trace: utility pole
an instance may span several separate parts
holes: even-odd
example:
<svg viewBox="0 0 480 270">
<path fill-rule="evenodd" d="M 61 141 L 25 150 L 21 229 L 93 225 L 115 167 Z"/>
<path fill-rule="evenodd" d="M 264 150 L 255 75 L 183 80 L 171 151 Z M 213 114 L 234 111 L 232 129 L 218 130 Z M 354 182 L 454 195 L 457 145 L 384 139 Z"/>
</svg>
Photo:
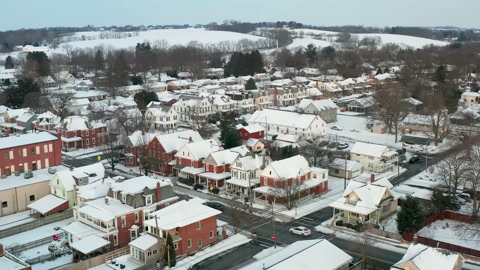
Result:
<svg viewBox="0 0 480 270">
<path fill-rule="evenodd" d="M 251 176 L 248 172 L 247 178 L 248 176 L 249 191 L 248 195 L 250 206 L 249 212 L 249 216 L 250 222 L 252 222 L 253 216 L 253 203 L 251 194 L 252 192 L 251 181 L 250 181 Z"/>
<path fill-rule="evenodd" d="M 275 227 L 274 210 L 275 198 L 275 196 L 272 203 L 272 227 L 273 231 L 272 238 L 274 245 L 274 249 L 276 249 L 276 242 Z"/>
<path fill-rule="evenodd" d="M 426 173 L 428 170 L 428 145 L 429 141 L 427 141 L 427 144 L 425 146 L 425 159 L 426 169 Z"/>
<path fill-rule="evenodd" d="M 347 158 L 348 154 L 346 152 L 345 154 L 345 166 L 344 170 L 345 168 L 344 173 L 344 190 L 346 190 L 346 186 L 347 174 Z"/>
<path fill-rule="evenodd" d="M 156 232 L 155 234 L 157 238 L 157 242 L 159 246 L 159 251 L 163 250 L 162 249 L 162 247 L 159 234 L 159 229 L 158 224 L 157 215 L 155 215 L 155 226 Z M 162 258 L 159 259 L 161 268 L 163 266 L 162 263 Z M 168 266 L 169 268 L 169 263 Z"/>
</svg>

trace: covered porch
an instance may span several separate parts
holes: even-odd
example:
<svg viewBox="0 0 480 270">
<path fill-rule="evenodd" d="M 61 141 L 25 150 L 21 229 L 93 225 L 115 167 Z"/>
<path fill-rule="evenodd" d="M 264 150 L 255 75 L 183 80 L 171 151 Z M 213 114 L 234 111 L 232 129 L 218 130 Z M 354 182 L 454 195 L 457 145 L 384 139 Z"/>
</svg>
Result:
<svg viewBox="0 0 480 270">
<path fill-rule="evenodd" d="M 68 200 L 63 199 L 50 194 L 32 203 L 27 206 L 30 210 L 30 215 L 35 218 L 41 218 L 46 216 L 52 214 L 66 210 L 69 208 Z"/>
<path fill-rule="evenodd" d="M 225 181 L 226 191 L 227 193 L 231 193 L 238 196 L 245 195 L 245 196 L 249 196 L 249 192 L 255 188 L 259 187 L 260 183 L 260 179 L 258 178 L 247 180 L 235 178 L 232 178 Z"/>
<path fill-rule="evenodd" d="M 374 208 L 366 207 L 362 204 L 353 204 L 346 202 L 344 198 L 340 198 L 335 201 L 328 206 L 333 207 L 333 216 L 334 222 L 341 220 L 345 223 L 349 223 L 354 224 L 358 222 L 365 223 L 378 224 L 379 218 L 380 213 L 378 208 Z"/>
<path fill-rule="evenodd" d="M 216 173 L 208 172 L 204 172 L 206 173 L 202 173 L 198 174 L 198 183 L 207 186 L 214 186 L 219 187 L 219 188 L 224 186 L 224 181 L 232 176 L 230 172 Z"/>
<path fill-rule="evenodd" d="M 70 245 L 73 251 L 73 261 L 76 262 L 92 257 L 94 257 L 107 252 L 110 250 L 110 242 L 101 237 L 94 235 L 90 235 L 80 240 L 75 242 Z"/>
<path fill-rule="evenodd" d="M 63 137 L 62 135 L 61 139 L 62 145 L 62 150 L 65 151 L 73 151 L 79 148 L 83 148 L 83 138 L 79 137 L 69 137 L 71 138 Z"/>
<path fill-rule="evenodd" d="M 199 168 L 189 167 L 183 167 L 183 168 L 179 170 L 179 172 L 178 177 L 183 178 L 190 180 L 193 180 L 194 183 L 197 183 L 197 181 L 199 178 L 199 174 L 203 173 L 205 169 L 203 167 Z"/>
</svg>

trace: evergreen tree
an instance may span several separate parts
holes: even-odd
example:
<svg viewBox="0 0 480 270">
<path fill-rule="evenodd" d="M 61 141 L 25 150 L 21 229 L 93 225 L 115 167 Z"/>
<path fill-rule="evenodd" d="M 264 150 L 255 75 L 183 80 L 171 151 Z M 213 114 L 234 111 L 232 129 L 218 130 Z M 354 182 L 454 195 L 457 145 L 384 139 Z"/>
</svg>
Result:
<svg viewBox="0 0 480 270">
<path fill-rule="evenodd" d="M 105 59 L 102 50 L 98 49 L 95 55 L 95 68 L 97 71 L 99 70 L 103 71 L 105 68 Z"/>
<path fill-rule="evenodd" d="M 26 63 L 27 69 L 31 72 L 35 72 L 37 76 L 41 77 L 50 75 L 50 61 L 45 53 L 36 51 L 37 52 L 30 52 L 28 53 L 26 58 L 27 62 Z"/>
<path fill-rule="evenodd" d="M 17 86 L 11 86 L 7 88 L 6 93 L 6 106 L 13 108 L 20 108 L 24 102 L 24 99 L 27 94 L 32 93 L 40 92 L 40 88 L 37 84 L 33 78 L 27 78 L 19 79 Z"/>
<path fill-rule="evenodd" d="M 253 90 L 257 89 L 256 83 L 255 82 L 253 78 L 250 78 L 247 82 L 245 86 L 245 89 L 248 90 Z"/>
<path fill-rule="evenodd" d="M 308 44 L 307 47 L 304 52 L 308 60 L 309 66 L 312 67 L 314 66 L 317 58 L 317 48 L 312 44 Z"/>
<path fill-rule="evenodd" d="M 153 92 L 142 90 L 144 91 L 135 94 L 134 96 L 134 100 L 137 104 L 139 110 L 143 112 L 146 110 L 146 106 L 152 101 L 158 102 L 158 97 L 155 92 Z"/>
<path fill-rule="evenodd" d="M 15 67 L 13 59 L 11 56 L 8 56 L 5 61 L 5 69 L 13 69 Z"/>
<path fill-rule="evenodd" d="M 383 74 L 383 73 L 380 67 L 378 69 L 377 67 L 376 75 Z"/>
<path fill-rule="evenodd" d="M 169 268 L 172 267 L 174 267 L 176 264 L 176 258 L 175 249 L 171 235 L 168 232 L 167 237 L 165 249 L 164 260 L 166 264 Z"/>
<path fill-rule="evenodd" d="M 421 224 L 425 219 L 425 215 L 418 199 L 410 196 L 408 196 L 397 215 L 397 228 L 400 234 L 410 229 L 415 229 L 417 230 L 421 228 Z"/>
<path fill-rule="evenodd" d="M 221 120 L 221 124 L 220 129 L 221 129 L 220 140 L 223 144 L 223 149 L 228 149 L 242 145 L 241 144 L 241 140 L 236 129 L 235 125 L 236 123 L 235 118 L 235 114 L 229 113 L 231 114 L 228 113 L 224 114 Z"/>
</svg>

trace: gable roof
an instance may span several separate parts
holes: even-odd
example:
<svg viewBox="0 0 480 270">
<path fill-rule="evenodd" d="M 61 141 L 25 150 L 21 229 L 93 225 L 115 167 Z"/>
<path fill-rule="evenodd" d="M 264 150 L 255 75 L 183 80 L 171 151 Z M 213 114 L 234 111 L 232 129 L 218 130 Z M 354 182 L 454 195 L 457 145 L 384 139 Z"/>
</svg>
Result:
<svg viewBox="0 0 480 270">
<path fill-rule="evenodd" d="M 74 170 L 68 170 L 57 172 L 56 171 L 56 175 L 66 191 L 71 191 L 76 184 L 75 177 L 84 177 L 89 176 L 89 183 L 99 179 L 103 178 L 105 173 L 105 169 L 101 161 L 93 164 L 81 167 L 71 168 Z"/>
<path fill-rule="evenodd" d="M 159 142 L 165 150 L 167 154 L 175 151 L 179 151 L 182 147 L 190 141 L 195 142 L 202 141 L 203 139 L 197 131 L 188 130 L 184 131 L 175 133 L 160 135 L 156 136 Z"/>
<path fill-rule="evenodd" d="M 184 146 L 192 155 L 193 160 L 198 160 L 205 159 L 209 154 L 213 152 L 218 151 L 221 149 L 217 142 L 212 139 L 208 139 L 210 140 L 205 140 L 196 142 L 188 143 Z"/>
<path fill-rule="evenodd" d="M 356 166 L 361 166 L 361 165 L 358 161 L 346 160 L 346 167 L 345 164 L 345 159 L 335 158 L 329 165 L 330 168 L 334 168 L 338 169 L 345 170 L 345 166 L 347 171 L 350 170 L 351 170 Z"/>
<path fill-rule="evenodd" d="M 379 158 L 384 154 L 382 153 L 387 152 L 389 146 L 383 145 L 372 144 L 360 142 L 355 142 L 355 144 L 354 145 L 350 151 L 351 154 L 356 154 L 370 156 Z"/>
<path fill-rule="evenodd" d="M 287 179 L 296 177 L 301 172 L 307 172 L 311 170 L 309 166 L 308 161 L 302 155 L 297 155 L 292 157 L 281 160 L 275 161 L 268 165 L 276 172 L 279 177 Z M 269 167 L 267 166 L 262 173 L 262 175 L 266 171 Z"/>
<path fill-rule="evenodd" d="M 243 126 L 239 127 L 239 129 L 243 129 L 249 133 L 250 134 L 258 132 L 265 131 L 265 128 L 258 124 L 251 124 L 253 125 Z"/>
<path fill-rule="evenodd" d="M 142 176 L 134 178 L 121 182 L 112 184 L 110 188 L 114 191 L 119 191 L 123 194 L 135 194 L 140 193 L 146 188 L 153 190 L 157 188 L 157 183 L 160 184 L 160 187 L 168 186 L 168 185 L 172 186 L 170 179 L 161 177 L 158 179 L 150 177 L 145 176 Z"/>
<path fill-rule="evenodd" d="M 456 269 L 455 265 L 459 259 L 464 260 L 462 256 L 460 255 L 444 249 L 438 248 L 429 247 L 419 243 L 411 243 L 408 248 L 402 259 L 394 265 L 392 269 L 407 269 L 400 266 L 404 264 L 410 262 L 419 269 Z"/>
<path fill-rule="evenodd" d="M 220 151 L 214 152 L 209 154 L 213 159 L 217 165 L 224 164 L 231 164 L 239 155 L 239 153 L 230 151 L 231 150 L 222 150 Z"/>
<path fill-rule="evenodd" d="M 270 124 L 283 126 L 287 126 L 304 129 L 308 128 L 314 120 L 318 118 L 324 122 L 319 116 L 310 114 L 302 114 L 294 112 L 279 110 L 265 109 L 260 111 L 258 110 L 251 116 L 248 122 L 251 123 L 266 123 Z"/>
</svg>

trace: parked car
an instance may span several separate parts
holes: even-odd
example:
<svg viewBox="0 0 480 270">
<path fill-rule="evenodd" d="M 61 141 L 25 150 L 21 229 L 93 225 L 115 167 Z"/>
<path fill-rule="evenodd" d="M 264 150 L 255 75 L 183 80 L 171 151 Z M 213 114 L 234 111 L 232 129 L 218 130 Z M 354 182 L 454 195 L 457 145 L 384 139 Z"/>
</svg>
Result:
<svg viewBox="0 0 480 270">
<path fill-rule="evenodd" d="M 458 195 L 456 196 L 458 197 L 466 201 L 466 202 L 470 202 L 472 201 L 470 195 L 471 194 L 465 193 L 461 193 Z"/>
<path fill-rule="evenodd" d="M 420 159 L 419 156 L 415 155 L 413 156 L 409 159 L 409 163 L 415 163 L 419 162 Z"/>
<path fill-rule="evenodd" d="M 224 210 L 224 205 L 220 203 L 216 202 L 207 202 L 206 205 L 212 208 L 219 210 L 223 212 Z"/>
<path fill-rule="evenodd" d="M 303 226 L 297 226 L 299 227 L 294 227 L 290 229 L 289 230 L 290 233 L 300 235 L 305 237 L 311 234 L 311 230 Z"/>
<path fill-rule="evenodd" d="M 341 150 L 345 149 L 349 147 L 348 143 L 338 143 L 337 145 L 337 149 Z"/>
<path fill-rule="evenodd" d="M 462 198 L 457 195 L 454 200 L 455 203 L 461 203 L 459 204 L 464 205 L 466 204 L 466 200 Z"/>
<path fill-rule="evenodd" d="M 342 131 L 342 129 L 340 129 L 340 128 L 336 126 L 332 126 L 331 129 L 332 130 Z"/>
</svg>

